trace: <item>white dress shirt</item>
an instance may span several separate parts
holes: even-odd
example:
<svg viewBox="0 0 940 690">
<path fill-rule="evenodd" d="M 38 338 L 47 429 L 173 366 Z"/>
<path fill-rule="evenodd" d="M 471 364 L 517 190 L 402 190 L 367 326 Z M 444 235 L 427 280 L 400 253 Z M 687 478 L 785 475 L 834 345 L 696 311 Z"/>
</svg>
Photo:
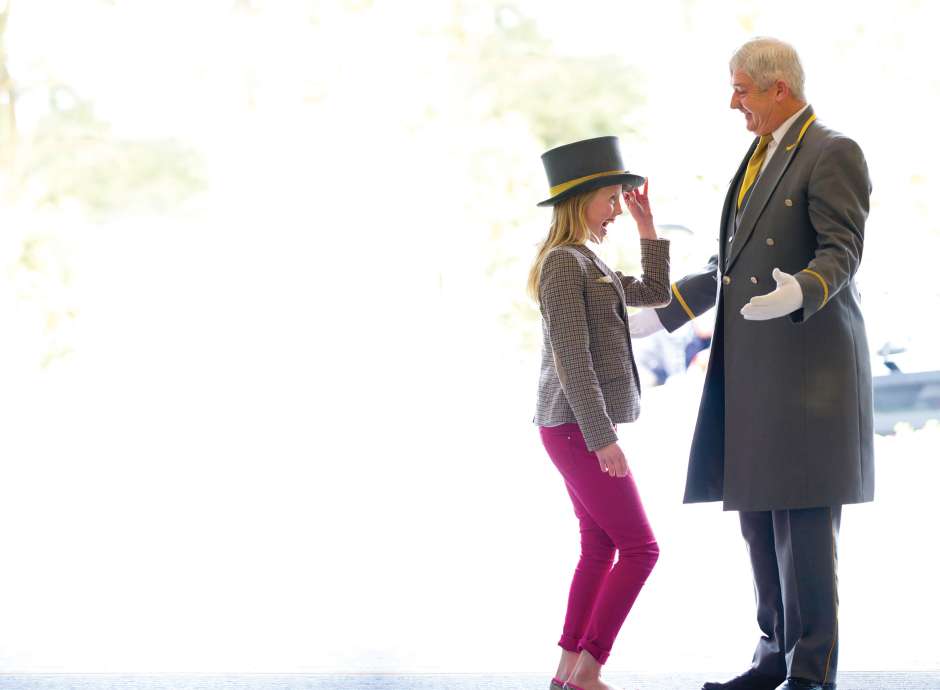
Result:
<svg viewBox="0 0 940 690">
<path fill-rule="evenodd" d="M 779 127 L 772 132 L 772 137 L 767 146 L 767 152 L 758 175 L 759 176 L 766 167 L 774 154 L 783 138 L 790 127 L 809 106 L 808 102 L 806 105 L 780 125 Z"/>
</svg>

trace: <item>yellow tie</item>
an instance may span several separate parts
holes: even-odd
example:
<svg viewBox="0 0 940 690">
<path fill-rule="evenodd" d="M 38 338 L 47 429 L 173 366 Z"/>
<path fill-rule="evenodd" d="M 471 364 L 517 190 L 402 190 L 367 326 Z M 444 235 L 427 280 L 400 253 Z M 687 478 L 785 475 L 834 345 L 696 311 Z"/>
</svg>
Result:
<svg viewBox="0 0 940 690">
<path fill-rule="evenodd" d="M 765 158 L 768 144 L 771 139 L 771 135 L 762 135 L 748 163 L 745 174 L 739 193 L 737 203 L 737 208 L 740 209 L 744 198 L 747 192 L 754 183 L 760 171 Z"/>
</svg>

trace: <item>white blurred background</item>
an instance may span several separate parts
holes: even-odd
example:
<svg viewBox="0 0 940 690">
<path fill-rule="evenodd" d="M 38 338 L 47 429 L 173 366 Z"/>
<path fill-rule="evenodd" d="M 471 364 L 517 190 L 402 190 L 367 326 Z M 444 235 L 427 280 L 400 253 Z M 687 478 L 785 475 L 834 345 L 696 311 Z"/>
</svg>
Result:
<svg viewBox="0 0 940 690">
<path fill-rule="evenodd" d="M 648 176 L 656 220 L 687 227 L 673 245 L 675 277 L 711 255 L 726 184 L 751 140 L 738 114 L 729 110 L 728 58 L 735 47 L 757 33 L 791 39 L 803 56 L 809 97 L 822 121 L 858 140 L 868 157 L 875 189 L 861 276 L 872 342 L 905 339 L 935 371 L 939 223 L 930 203 L 940 191 L 931 125 L 940 96 L 934 49 L 936 12 L 929 2 L 722 2 L 673 0 L 637 5 L 597 0 L 557 7 L 532 0 L 468 2 L 212 0 L 15 0 L 0 4 L 0 228 L 0 420 L 0 670 L 7 672 L 310 672 L 539 671 L 552 669 L 579 532 L 570 504 L 532 426 L 539 338 L 537 311 L 524 295 L 525 275 L 549 220 L 539 154 L 550 146 L 598 134 L 619 134 L 628 168 Z M 735 513 L 680 503 L 702 375 L 693 370 L 645 391 L 643 417 L 624 437 L 663 554 L 613 650 L 611 669 L 661 671 L 741 669 L 757 641 L 748 564 Z M 841 550 L 841 670 L 940 669 L 935 632 L 937 424 L 877 439 L 877 502 L 844 510 Z M 628 272 L 638 263 L 635 230 L 622 218 L 600 252 Z"/>
</svg>

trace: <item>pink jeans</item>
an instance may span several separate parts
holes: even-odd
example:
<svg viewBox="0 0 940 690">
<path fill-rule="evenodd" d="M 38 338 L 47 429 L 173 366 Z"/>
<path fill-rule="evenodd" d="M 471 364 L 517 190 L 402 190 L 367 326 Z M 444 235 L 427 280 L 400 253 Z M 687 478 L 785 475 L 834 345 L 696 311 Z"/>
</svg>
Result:
<svg viewBox="0 0 940 690">
<path fill-rule="evenodd" d="M 563 649 L 574 652 L 587 651 L 601 664 L 606 662 L 617 634 L 658 558 L 659 549 L 647 519 L 633 477 L 614 478 L 601 471 L 595 453 L 589 451 L 577 424 L 566 424 L 555 427 L 540 427 L 543 446 L 563 477 L 580 524 L 581 555 L 572 580 L 563 632 L 559 644 Z"/>
</svg>

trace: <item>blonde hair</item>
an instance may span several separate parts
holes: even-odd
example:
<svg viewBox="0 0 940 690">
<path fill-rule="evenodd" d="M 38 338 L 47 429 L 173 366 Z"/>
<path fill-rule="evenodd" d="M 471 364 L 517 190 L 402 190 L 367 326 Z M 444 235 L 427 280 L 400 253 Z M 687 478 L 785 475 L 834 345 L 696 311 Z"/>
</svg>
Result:
<svg viewBox="0 0 940 690">
<path fill-rule="evenodd" d="M 527 292 L 536 302 L 540 302 L 539 288 L 542 266 L 548 253 L 557 246 L 584 245 L 591 236 L 584 211 L 597 190 L 578 194 L 556 204 L 553 208 L 552 219 L 547 237 L 540 246 L 535 260 L 529 272 L 527 284 Z"/>
</svg>

